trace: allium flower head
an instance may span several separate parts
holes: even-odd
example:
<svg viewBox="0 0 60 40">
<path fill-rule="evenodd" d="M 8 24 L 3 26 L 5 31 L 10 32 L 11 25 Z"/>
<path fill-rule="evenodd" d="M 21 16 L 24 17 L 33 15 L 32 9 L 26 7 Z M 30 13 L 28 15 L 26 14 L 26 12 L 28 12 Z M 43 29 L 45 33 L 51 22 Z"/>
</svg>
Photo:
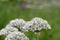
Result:
<svg viewBox="0 0 60 40">
<path fill-rule="evenodd" d="M 35 31 L 41 31 L 43 29 L 51 29 L 51 28 L 47 21 L 41 18 L 36 17 L 32 19 L 32 20 L 25 24 L 25 28 L 28 29 L 34 32 Z M 28 28 L 26 28 L 26 27 L 27 27 Z"/>
<path fill-rule="evenodd" d="M 23 34 L 25 33 L 17 32 L 12 32 L 12 33 L 8 35 L 5 39 L 6 40 L 30 40 Z"/>
<path fill-rule="evenodd" d="M 10 21 L 9 25 L 13 27 L 15 27 L 21 30 L 23 26 L 24 26 L 26 22 L 22 19 L 17 19 Z"/>
<path fill-rule="evenodd" d="M 0 35 L 6 35 L 6 36 L 12 32 L 17 31 L 18 31 L 18 29 L 10 26 L 8 24 L 6 27 L 1 30 L 0 31 Z"/>
</svg>

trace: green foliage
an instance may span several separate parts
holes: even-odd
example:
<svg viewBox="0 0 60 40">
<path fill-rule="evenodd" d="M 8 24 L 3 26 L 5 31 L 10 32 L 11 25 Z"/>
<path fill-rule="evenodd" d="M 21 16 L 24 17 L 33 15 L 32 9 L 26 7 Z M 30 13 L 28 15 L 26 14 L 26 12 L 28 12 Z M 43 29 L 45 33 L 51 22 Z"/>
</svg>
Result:
<svg viewBox="0 0 60 40">
<path fill-rule="evenodd" d="M 24 10 L 21 10 L 20 5 L 20 3 L 19 2 L 15 4 L 13 3 L 15 2 L 0 2 L 0 29 L 4 28 L 6 25 L 7 23 L 8 25 L 9 21 L 17 18 L 24 18 L 25 20 L 29 20 L 35 17 L 40 17 L 47 20 L 51 26 L 53 28 L 51 30 L 45 31 L 47 30 L 42 30 L 40 37 L 40 40 L 60 40 L 60 9 L 58 8 L 50 7 L 52 8 L 46 9 L 41 9 L 43 10 L 37 9 L 28 9 L 28 8 Z M 25 34 L 30 38 L 30 40 L 34 39 L 33 36 L 34 38 L 34 33 L 29 32 Z M 0 36 L 0 40 L 3 40 L 4 37 Z"/>
</svg>

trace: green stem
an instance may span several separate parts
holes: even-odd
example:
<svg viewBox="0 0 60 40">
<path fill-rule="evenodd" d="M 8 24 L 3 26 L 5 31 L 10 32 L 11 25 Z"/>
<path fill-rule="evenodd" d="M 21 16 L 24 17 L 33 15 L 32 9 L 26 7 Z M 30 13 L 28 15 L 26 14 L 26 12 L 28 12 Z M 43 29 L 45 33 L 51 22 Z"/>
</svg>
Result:
<svg viewBox="0 0 60 40">
<path fill-rule="evenodd" d="M 36 35 L 36 40 L 39 40 L 39 35 Z"/>
<path fill-rule="evenodd" d="M 35 33 L 36 37 L 36 40 L 39 40 L 40 32 L 39 33 Z"/>
</svg>

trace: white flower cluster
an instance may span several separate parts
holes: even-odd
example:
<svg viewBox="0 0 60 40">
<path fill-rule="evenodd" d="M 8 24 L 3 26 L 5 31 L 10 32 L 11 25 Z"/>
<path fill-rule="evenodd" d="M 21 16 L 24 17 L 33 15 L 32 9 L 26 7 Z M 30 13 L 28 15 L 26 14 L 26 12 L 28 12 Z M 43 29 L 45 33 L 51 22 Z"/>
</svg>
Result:
<svg viewBox="0 0 60 40">
<path fill-rule="evenodd" d="M 43 29 L 51 29 L 51 28 L 47 21 L 42 19 L 43 18 L 34 17 L 36 18 L 34 18 L 30 21 L 26 23 L 24 27 L 25 29 L 24 30 L 30 29 L 29 30 L 34 32 L 35 31 L 41 31 Z"/>
<path fill-rule="evenodd" d="M 22 31 L 22 29 L 24 26 L 26 22 L 22 19 L 16 19 L 11 21 L 10 21 L 8 25 L 6 25 L 6 27 L 1 30 L 0 31 L 0 35 L 5 35 L 6 36 L 5 40 L 30 40 L 22 33 L 18 31 Z"/>
<path fill-rule="evenodd" d="M 0 31 L 0 35 L 7 35 L 12 32 L 20 30 L 22 31 L 22 29 L 26 22 L 22 19 L 16 19 L 11 21 L 10 22 L 5 28 L 4 28 Z"/>
<path fill-rule="evenodd" d="M 0 31 L 0 35 L 5 35 L 6 36 L 12 32 L 17 31 L 18 31 L 18 29 L 10 26 L 8 25 Z"/>
<path fill-rule="evenodd" d="M 27 21 L 27 22 L 22 19 L 17 19 L 10 21 L 8 25 L 6 25 L 6 27 L 1 30 L 0 31 L 0 35 L 5 35 L 6 36 L 5 40 L 30 40 L 22 33 L 18 31 L 22 31 L 25 32 L 30 30 L 31 31 L 35 32 L 39 32 L 43 29 L 51 29 L 51 28 L 47 21 L 41 18 L 36 17 L 34 18 L 30 21 Z"/>
<path fill-rule="evenodd" d="M 8 35 L 5 39 L 6 40 L 30 40 L 23 34 L 25 33 L 23 33 L 16 31 L 18 32 L 14 32 Z"/>
<path fill-rule="evenodd" d="M 25 24 L 26 22 L 22 19 L 16 19 L 11 21 L 10 21 L 9 25 L 13 27 L 15 27 L 21 30 L 22 30 L 22 28 Z"/>
</svg>

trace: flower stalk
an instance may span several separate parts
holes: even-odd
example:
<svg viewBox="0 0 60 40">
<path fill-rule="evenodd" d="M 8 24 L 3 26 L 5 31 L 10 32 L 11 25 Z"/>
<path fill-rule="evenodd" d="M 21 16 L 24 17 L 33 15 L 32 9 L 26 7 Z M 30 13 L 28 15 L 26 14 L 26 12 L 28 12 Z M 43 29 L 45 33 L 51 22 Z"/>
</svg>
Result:
<svg viewBox="0 0 60 40">
<path fill-rule="evenodd" d="M 35 32 L 36 40 L 39 40 L 40 36 L 40 32 Z"/>
</svg>

